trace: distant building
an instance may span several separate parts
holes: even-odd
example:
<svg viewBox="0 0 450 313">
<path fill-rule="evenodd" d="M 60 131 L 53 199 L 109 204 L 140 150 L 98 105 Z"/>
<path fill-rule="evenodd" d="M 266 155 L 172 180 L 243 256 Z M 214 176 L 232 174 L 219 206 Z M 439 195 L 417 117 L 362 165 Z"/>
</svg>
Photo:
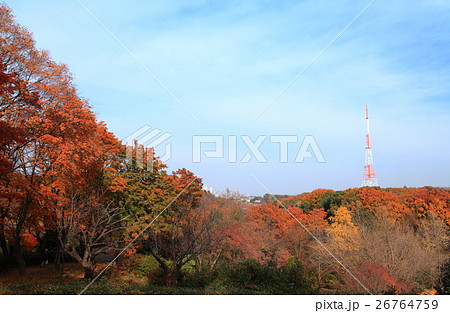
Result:
<svg viewBox="0 0 450 313">
<path fill-rule="evenodd" d="M 208 192 L 217 197 L 218 196 L 217 192 L 212 188 L 214 187 L 209 187 L 205 184 L 204 184 L 202 189 L 207 192 Z"/>
</svg>

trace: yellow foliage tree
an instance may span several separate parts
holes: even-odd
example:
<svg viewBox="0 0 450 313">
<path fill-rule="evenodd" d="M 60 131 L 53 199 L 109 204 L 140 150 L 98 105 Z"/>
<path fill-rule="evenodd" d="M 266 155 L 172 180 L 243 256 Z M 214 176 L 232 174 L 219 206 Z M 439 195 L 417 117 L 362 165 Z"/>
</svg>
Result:
<svg viewBox="0 0 450 313">
<path fill-rule="evenodd" d="M 345 252 L 358 251 L 359 241 L 360 236 L 358 227 L 352 222 L 352 216 L 351 211 L 346 208 L 346 207 L 341 206 L 335 213 L 334 217 L 330 217 L 331 226 L 328 233 L 334 244 L 337 249 Z"/>
</svg>

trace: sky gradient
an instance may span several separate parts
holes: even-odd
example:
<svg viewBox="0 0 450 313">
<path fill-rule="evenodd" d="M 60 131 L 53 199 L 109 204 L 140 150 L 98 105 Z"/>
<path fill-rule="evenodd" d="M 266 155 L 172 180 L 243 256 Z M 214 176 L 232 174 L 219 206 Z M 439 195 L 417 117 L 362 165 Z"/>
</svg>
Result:
<svg viewBox="0 0 450 313">
<path fill-rule="evenodd" d="M 450 2 L 445 0 L 415 1 L 375 1 L 299 78 L 290 88 L 253 123 L 253 119 L 370 1 L 81 1 L 197 118 L 197 123 L 75 0 L 55 1 L 5 1 L 13 10 L 18 22 L 33 32 L 39 48 L 49 50 L 54 60 L 67 64 L 73 74 L 81 96 L 88 99 L 98 116 L 119 139 L 123 139 L 145 124 L 171 133 L 172 157 L 167 163 L 171 171 L 184 166 L 204 179 L 204 183 L 220 192 L 228 187 L 246 194 L 263 194 L 267 192 L 251 177 L 256 176 L 274 194 L 295 194 L 319 188 L 342 189 L 360 186 L 363 172 L 365 137 L 365 103 L 369 105 L 374 162 L 379 184 L 383 187 L 422 186 L 450 186 Z M 299 163 L 293 163 L 301 143 L 289 145 L 289 163 L 279 163 L 279 146 L 266 140 L 260 147 L 269 162 L 228 163 L 228 158 L 203 159 L 201 163 L 192 163 L 192 135 L 224 135 L 226 144 L 229 135 L 248 135 L 254 140 L 260 135 L 297 135 L 301 142 L 306 135 L 313 135 L 327 162 L 319 164 L 312 159 Z M 238 138 L 238 161 L 249 151 Z"/>
</svg>

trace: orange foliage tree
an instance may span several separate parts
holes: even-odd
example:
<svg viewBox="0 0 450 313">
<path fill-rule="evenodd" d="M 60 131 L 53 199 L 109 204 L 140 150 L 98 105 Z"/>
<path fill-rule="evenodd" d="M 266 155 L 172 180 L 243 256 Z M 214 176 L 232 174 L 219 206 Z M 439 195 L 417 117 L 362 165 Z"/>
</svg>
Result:
<svg viewBox="0 0 450 313">
<path fill-rule="evenodd" d="M 2 71 L 2 82 L 1 113 L 2 129 L 22 129 L 22 140 L 10 140 L 1 152 L 2 159 L 6 158 L 9 162 L 9 173 L 2 176 L 2 189 L 7 188 L 9 193 L 15 194 L 16 198 L 2 199 L 2 228 L 12 235 L 7 239 L 14 245 L 14 253 L 22 276 L 25 272 L 25 264 L 21 250 L 21 239 L 25 229 L 30 230 L 37 235 L 49 228 L 55 216 L 54 204 L 61 202 L 70 185 L 82 183 L 84 177 L 75 174 L 91 170 L 93 165 L 103 158 L 104 146 L 98 144 L 98 136 L 113 136 L 106 131 L 105 125 L 97 122 L 95 116 L 86 101 L 78 97 L 76 88 L 73 84 L 73 79 L 66 66 L 52 61 L 48 53 L 37 49 L 31 34 L 15 22 L 10 9 L 3 4 L 0 8 L 0 44 Z M 15 81 L 5 83 L 5 77 Z M 66 179 L 69 172 L 71 177 Z"/>
<path fill-rule="evenodd" d="M 261 206 L 253 206 L 246 210 L 246 223 L 243 225 L 245 232 L 249 234 L 249 239 L 241 250 L 246 251 L 246 257 L 256 259 L 262 262 L 271 262 L 281 266 L 285 264 L 289 257 L 294 257 L 300 261 L 305 255 L 308 246 L 313 240 L 311 234 L 317 236 L 326 229 L 327 224 L 326 217 L 326 212 L 322 209 L 313 209 L 308 213 L 304 213 L 302 209 L 297 207 L 288 208 L 289 212 L 283 207 L 268 203 L 265 203 Z M 305 229 L 309 229 L 310 235 Z"/>
<path fill-rule="evenodd" d="M 143 248 L 149 252 L 156 259 L 163 271 L 166 285 L 176 285 L 180 282 L 183 266 L 192 260 L 196 259 L 204 253 L 211 253 L 219 243 L 223 240 L 224 236 L 217 210 L 201 205 L 201 201 L 204 196 L 202 180 L 186 169 L 180 169 L 164 177 L 166 185 L 165 203 L 161 211 L 151 207 L 144 208 L 148 215 L 147 223 L 154 221 L 147 229 Z"/>
</svg>

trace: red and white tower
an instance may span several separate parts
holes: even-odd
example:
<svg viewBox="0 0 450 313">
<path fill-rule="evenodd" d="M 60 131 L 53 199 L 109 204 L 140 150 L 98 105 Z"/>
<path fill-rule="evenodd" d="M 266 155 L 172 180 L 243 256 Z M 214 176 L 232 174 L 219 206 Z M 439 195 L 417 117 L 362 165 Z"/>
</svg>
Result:
<svg viewBox="0 0 450 313">
<path fill-rule="evenodd" d="M 370 186 L 379 186 L 377 180 L 374 169 L 372 153 L 370 142 L 369 125 L 368 106 L 366 103 L 366 126 L 367 128 L 366 141 L 365 158 L 364 173 L 362 182 L 361 187 Z"/>
</svg>

